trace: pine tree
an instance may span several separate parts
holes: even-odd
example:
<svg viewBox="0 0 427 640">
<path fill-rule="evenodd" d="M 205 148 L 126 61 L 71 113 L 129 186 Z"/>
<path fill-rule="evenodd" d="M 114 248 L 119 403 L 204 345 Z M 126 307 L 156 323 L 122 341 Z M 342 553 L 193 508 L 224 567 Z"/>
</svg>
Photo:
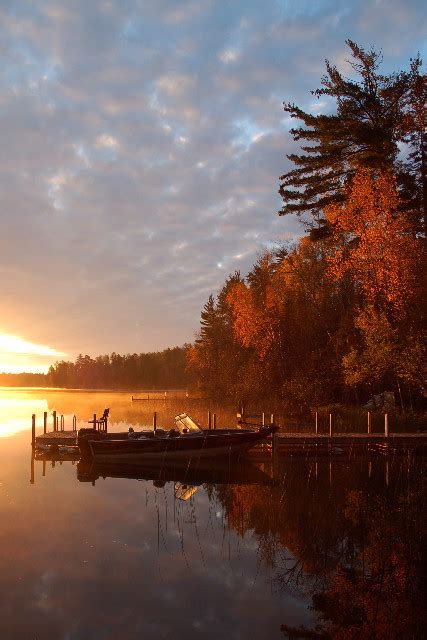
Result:
<svg viewBox="0 0 427 640">
<path fill-rule="evenodd" d="M 336 113 L 329 115 L 313 115 L 290 103 L 285 103 L 284 108 L 291 117 L 303 121 L 303 126 L 289 130 L 295 141 L 305 141 L 302 147 L 303 154 L 290 154 L 286 157 L 297 166 L 279 178 L 282 180 L 279 192 L 285 202 L 279 215 L 294 213 L 298 214 L 309 213 L 313 217 L 309 223 L 312 229 L 317 226 L 320 234 L 327 231 L 327 224 L 323 216 L 324 208 L 333 203 L 342 203 L 345 198 L 345 185 L 358 169 L 362 167 L 378 170 L 390 170 L 395 166 L 399 151 L 398 142 L 403 139 L 402 122 L 403 112 L 410 85 L 410 73 L 405 71 L 382 76 L 378 70 L 382 55 L 373 50 L 365 51 L 351 40 L 347 40 L 353 59 L 350 63 L 358 78 L 353 80 L 344 76 L 326 59 L 327 74 L 321 80 L 321 88 L 312 93 L 318 97 L 326 96 L 335 100 L 337 105 Z"/>
<path fill-rule="evenodd" d="M 413 221 L 417 227 L 418 232 L 422 232 L 427 236 L 427 104 L 427 75 L 421 73 L 422 60 L 418 57 L 411 61 L 411 67 L 410 84 L 402 130 L 406 135 L 405 139 L 410 149 L 406 166 L 408 174 L 412 179 L 407 197 L 407 201 L 413 205 Z"/>
</svg>

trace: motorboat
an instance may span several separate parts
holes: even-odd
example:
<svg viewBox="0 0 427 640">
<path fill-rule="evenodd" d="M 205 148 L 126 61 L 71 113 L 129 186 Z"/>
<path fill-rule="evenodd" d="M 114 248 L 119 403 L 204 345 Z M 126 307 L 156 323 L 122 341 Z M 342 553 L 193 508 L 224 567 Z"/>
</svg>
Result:
<svg viewBox="0 0 427 640">
<path fill-rule="evenodd" d="M 237 457 L 243 454 L 256 445 L 266 441 L 277 429 L 276 425 L 262 426 L 257 429 L 230 428 L 216 429 L 203 429 L 187 413 L 176 415 L 174 428 L 167 430 L 157 428 L 150 431 L 135 432 L 131 427 L 128 432 L 108 433 L 91 429 L 81 429 L 78 433 L 78 443 L 82 456 L 103 463 L 125 463 L 129 464 L 151 460 L 156 462 L 181 460 L 185 462 L 194 459 L 213 459 L 225 457 Z"/>
</svg>

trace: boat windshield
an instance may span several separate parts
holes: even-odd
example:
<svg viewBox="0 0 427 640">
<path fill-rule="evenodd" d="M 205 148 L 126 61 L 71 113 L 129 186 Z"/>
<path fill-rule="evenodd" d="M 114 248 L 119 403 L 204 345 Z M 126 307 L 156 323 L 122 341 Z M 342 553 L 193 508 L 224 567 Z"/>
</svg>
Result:
<svg viewBox="0 0 427 640">
<path fill-rule="evenodd" d="M 177 428 L 181 434 L 190 433 L 194 434 L 199 433 L 197 434 L 202 434 L 203 432 L 197 423 L 189 416 L 185 413 L 175 416 L 175 423 Z"/>
</svg>

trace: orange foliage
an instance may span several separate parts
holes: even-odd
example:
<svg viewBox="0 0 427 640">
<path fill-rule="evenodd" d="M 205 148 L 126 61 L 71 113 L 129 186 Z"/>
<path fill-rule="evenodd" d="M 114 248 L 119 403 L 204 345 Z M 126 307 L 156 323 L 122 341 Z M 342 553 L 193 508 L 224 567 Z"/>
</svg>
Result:
<svg viewBox="0 0 427 640">
<path fill-rule="evenodd" d="M 333 229 L 332 248 L 327 259 L 329 264 L 328 274 L 336 279 L 340 279 L 349 272 L 359 285 L 365 297 L 367 303 L 377 306 L 386 306 L 397 312 L 401 312 L 407 305 L 407 301 L 414 293 L 415 272 L 417 260 L 417 241 L 407 220 L 398 213 L 399 199 L 394 176 L 387 172 L 376 175 L 370 170 L 362 169 L 355 176 L 347 194 L 346 202 L 341 205 L 331 205 L 325 209 L 325 214 Z"/>
<path fill-rule="evenodd" d="M 252 290 L 243 283 L 239 283 L 230 290 L 227 296 L 227 301 L 232 309 L 233 317 L 233 328 L 237 339 L 243 346 L 255 348 L 258 354 L 261 359 L 265 358 L 274 343 L 278 301 L 271 285 L 266 285 L 264 295 L 264 300 L 262 305 L 257 301 L 256 296 Z"/>
</svg>

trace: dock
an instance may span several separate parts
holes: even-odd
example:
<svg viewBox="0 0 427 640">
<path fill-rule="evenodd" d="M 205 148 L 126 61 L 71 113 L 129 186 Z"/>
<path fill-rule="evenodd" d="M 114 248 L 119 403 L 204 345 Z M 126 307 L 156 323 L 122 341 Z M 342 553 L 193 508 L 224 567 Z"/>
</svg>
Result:
<svg viewBox="0 0 427 640">
<path fill-rule="evenodd" d="M 367 412 L 367 431 L 363 433 L 334 432 L 333 415 L 329 414 L 327 433 L 320 433 L 318 417 L 317 412 L 315 416 L 314 432 L 289 432 L 282 426 L 266 443 L 255 446 L 249 453 L 249 457 L 260 460 L 271 458 L 276 461 L 279 457 L 299 455 L 312 456 L 366 455 L 410 453 L 425 453 L 427 449 L 427 432 L 413 433 L 390 433 L 389 414 L 384 414 L 384 430 L 380 433 L 372 433 L 372 415 Z M 77 447 L 77 420 L 75 414 L 72 418 L 72 429 L 66 429 L 63 415 L 58 416 L 53 410 L 51 420 L 52 429 L 48 430 L 48 420 L 47 411 L 43 415 L 43 433 L 36 436 L 36 414 L 32 415 L 32 448 L 37 449 L 56 450 L 60 447 Z M 248 427 L 255 428 L 274 424 L 274 414 L 270 415 L 267 421 L 265 413 L 254 415 L 247 415 L 242 406 L 236 416 L 236 429 Z M 109 409 L 105 409 L 99 418 L 95 413 L 92 419 L 87 421 L 97 430 L 107 433 L 108 429 Z M 207 428 L 215 430 L 217 426 L 217 415 L 208 411 Z M 157 427 L 157 412 L 153 413 L 153 430 Z"/>
<path fill-rule="evenodd" d="M 77 446 L 77 419 L 75 414 L 72 418 L 72 429 L 66 431 L 64 415 L 58 416 L 56 411 L 52 411 L 52 430 L 48 431 L 48 414 L 44 411 L 43 418 L 43 433 L 36 436 L 36 415 L 32 414 L 32 439 L 31 443 L 34 450 L 38 445 L 54 447 L 65 446 Z M 92 424 L 95 429 L 107 433 L 108 427 L 109 409 L 105 409 L 103 413 L 98 419 L 96 414 L 94 414 L 92 420 L 88 420 L 88 424 Z"/>
</svg>

